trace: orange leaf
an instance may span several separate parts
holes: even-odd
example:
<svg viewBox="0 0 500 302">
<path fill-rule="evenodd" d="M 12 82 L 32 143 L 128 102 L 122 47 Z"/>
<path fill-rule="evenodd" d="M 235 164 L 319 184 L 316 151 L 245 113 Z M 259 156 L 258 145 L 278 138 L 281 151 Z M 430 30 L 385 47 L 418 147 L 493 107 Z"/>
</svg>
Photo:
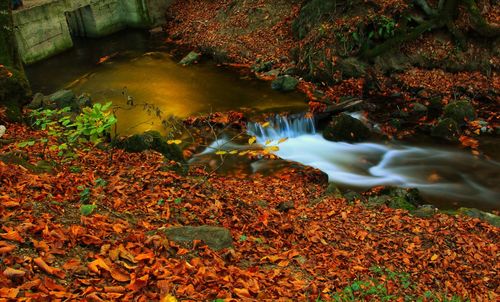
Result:
<svg viewBox="0 0 500 302">
<path fill-rule="evenodd" d="M 150 253 L 145 253 L 137 255 L 135 258 L 136 261 L 139 261 L 147 259 L 151 259 L 155 257 L 154 253 L 152 252 L 148 252 Z"/>
<path fill-rule="evenodd" d="M 8 244 L 8 243 L 4 241 L 0 241 L 0 255 L 2 254 L 6 254 L 11 252 L 12 251 L 16 249 L 16 246 L 14 245 Z"/>
<path fill-rule="evenodd" d="M 145 275 L 141 277 L 133 280 L 132 281 L 126 288 L 133 291 L 137 291 L 141 289 L 146 286 L 149 278 L 149 275 Z"/>
<path fill-rule="evenodd" d="M 244 288 L 235 288 L 233 289 L 237 296 L 244 298 L 250 298 L 252 297 L 249 292 L 248 289 Z"/>
<path fill-rule="evenodd" d="M 130 276 L 127 274 L 123 273 L 118 270 L 113 269 L 113 270 L 110 271 L 110 273 L 113 279 L 120 282 L 126 282 L 130 281 Z"/>
<path fill-rule="evenodd" d="M 90 270 L 96 273 L 100 273 L 99 267 L 107 271 L 110 271 L 111 269 L 104 261 L 102 258 L 97 258 L 97 259 L 91 262 L 87 265 Z"/>
<path fill-rule="evenodd" d="M 56 276 L 60 278 L 64 278 L 65 276 L 65 272 L 59 269 L 49 266 L 42 258 L 38 257 L 39 258 L 34 259 L 34 263 L 38 266 L 43 270 L 48 273 Z"/>
<path fill-rule="evenodd" d="M 17 231 L 9 231 L 9 232 L 1 234 L 0 233 L 0 237 L 7 240 L 16 241 L 22 243 L 24 242 L 24 240 Z"/>
<path fill-rule="evenodd" d="M 4 270 L 3 275 L 9 278 L 23 277 L 26 273 L 25 271 L 14 269 L 9 267 Z"/>
<path fill-rule="evenodd" d="M 11 299 L 15 299 L 17 296 L 19 292 L 19 288 L 0 288 L 0 297 L 5 298 Z"/>
</svg>

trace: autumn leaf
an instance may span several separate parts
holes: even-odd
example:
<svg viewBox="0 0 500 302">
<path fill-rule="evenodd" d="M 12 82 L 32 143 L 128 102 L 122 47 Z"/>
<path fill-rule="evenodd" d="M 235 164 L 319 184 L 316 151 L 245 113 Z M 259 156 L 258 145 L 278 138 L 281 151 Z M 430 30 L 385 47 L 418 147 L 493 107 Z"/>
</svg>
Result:
<svg viewBox="0 0 500 302">
<path fill-rule="evenodd" d="M 3 275 L 7 277 L 8 278 L 14 278 L 23 277 L 26 273 L 26 272 L 21 270 L 15 269 L 8 267 L 3 271 Z"/>
<path fill-rule="evenodd" d="M 248 144 L 250 145 L 254 144 L 256 142 L 257 138 L 254 136 L 250 138 L 249 137 Z"/>
<path fill-rule="evenodd" d="M 168 294 L 164 296 L 160 299 L 160 302 L 177 302 L 178 300 L 173 296 L 169 294 Z"/>
<path fill-rule="evenodd" d="M 97 258 L 97 259 L 87 264 L 87 266 L 89 269 L 95 273 L 100 273 L 100 268 L 106 270 L 106 271 L 110 271 L 111 269 L 105 262 L 102 258 Z"/>
<path fill-rule="evenodd" d="M 173 144 L 178 145 L 182 143 L 182 141 L 180 140 L 169 140 L 168 139 L 167 144 L 171 144 L 169 145 Z"/>
<path fill-rule="evenodd" d="M 61 270 L 50 266 L 40 257 L 38 257 L 33 260 L 35 264 L 39 267 L 44 271 L 52 275 L 56 276 L 61 279 L 65 277 L 65 272 Z"/>
<path fill-rule="evenodd" d="M 22 243 L 24 242 L 24 239 L 20 236 L 19 232 L 15 231 L 8 231 L 10 232 L 0 234 L 0 237 L 7 240 L 16 241 Z"/>
</svg>

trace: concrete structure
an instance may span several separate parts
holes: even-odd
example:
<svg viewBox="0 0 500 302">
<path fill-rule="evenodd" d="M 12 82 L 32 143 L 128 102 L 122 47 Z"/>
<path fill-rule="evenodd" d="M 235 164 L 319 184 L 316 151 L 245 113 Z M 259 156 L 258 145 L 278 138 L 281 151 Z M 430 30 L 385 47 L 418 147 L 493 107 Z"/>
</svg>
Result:
<svg viewBox="0 0 500 302">
<path fill-rule="evenodd" d="M 25 64 L 30 64 L 61 52 L 73 46 L 72 36 L 99 37 L 113 33 L 128 27 L 141 28 L 150 28 L 160 24 L 164 21 L 164 16 L 166 9 L 174 0 L 30 0 L 25 0 L 23 9 L 14 11 L 13 15 L 17 42 L 22 59 Z"/>
</svg>

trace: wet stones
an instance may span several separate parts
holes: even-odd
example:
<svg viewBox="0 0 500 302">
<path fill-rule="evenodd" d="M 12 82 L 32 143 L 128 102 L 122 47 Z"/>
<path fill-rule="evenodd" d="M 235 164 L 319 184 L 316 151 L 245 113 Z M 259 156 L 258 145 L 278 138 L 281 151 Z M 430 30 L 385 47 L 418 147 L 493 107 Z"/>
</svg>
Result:
<svg viewBox="0 0 500 302">
<path fill-rule="evenodd" d="M 442 138 L 449 141 L 455 141 L 458 139 L 459 133 L 460 130 L 456 121 L 450 118 L 444 118 L 446 119 L 439 120 L 437 124 L 437 125 L 432 128 L 431 134 L 433 137 Z"/>
<path fill-rule="evenodd" d="M 472 105 L 469 101 L 465 100 L 458 100 L 460 101 L 455 101 L 448 104 L 444 109 L 443 118 L 449 118 L 455 121 L 459 125 L 457 126 L 462 126 L 466 124 L 466 121 L 474 120 L 476 116 L 475 111 Z"/>
<path fill-rule="evenodd" d="M 178 145 L 172 144 L 168 144 L 165 138 L 157 131 L 148 131 L 141 134 L 135 134 L 131 136 L 117 140 L 113 144 L 117 147 L 123 149 L 128 152 L 141 152 L 147 150 L 153 150 L 158 152 L 162 154 L 165 158 L 179 162 L 184 162 L 182 151 Z"/>
<path fill-rule="evenodd" d="M 205 226 L 178 226 L 166 228 L 164 231 L 168 239 L 175 242 L 184 243 L 191 243 L 195 240 L 200 240 L 204 242 L 207 246 L 214 250 L 218 250 L 233 247 L 233 243 L 231 234 L 229 230 L 225 228 L 213 226 L 203 225 Z"/>
<path fill-rule="evenodd" d="M 180 64 L 184 66 L 188 66 L 193 64 L 199 60 L 202 54 L 192 51 L 182 59 L 179 63 Z"/>
<path fill-rule="evenodd" d="M 276 78 L 277 79 L 273 81 L 271 85 L 272 89 L 275 90 L 285 92 L 289 92 L 295 90 L 298 84 L 299 84 L 299 80 L 291 76 L 285 75 L 284 76 L 280 76 Z"/>
<path fill-rule="evenodd" d="M 340 114 L 332 118 L 331 122 L 327 125 L 323 132 L 323 137 L 328 140 L 331 141 L 359 142 L 368 139 L 370 136 L 370 132 L 369 128 L 360 121 L 346 114 Z"/>
</svg>

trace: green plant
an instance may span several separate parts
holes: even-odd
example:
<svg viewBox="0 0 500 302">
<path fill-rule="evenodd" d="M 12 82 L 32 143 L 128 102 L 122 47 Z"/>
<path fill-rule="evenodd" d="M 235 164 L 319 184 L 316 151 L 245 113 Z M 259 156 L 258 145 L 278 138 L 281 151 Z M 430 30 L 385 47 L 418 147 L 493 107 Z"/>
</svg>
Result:
<svg viewBox="0 0 500 302">
<path fill-rule="evenodd" d="M 71 108 L 67 107 L 60 109 L 40 109 L 32 111 L 30 116 L 33 121 L 32 125 L 42 130 L 47 130 L 47 136 L 37 140 L 34 139 L 19 143 L 19 147 L 33 146 L 36 142 L 44 145 L 42 156 L 44 159 L 47 149 L 58 151 L 58 155 L 68 157 L 75 156 L 73 149 L 80 144 L 90 142 L 95 145 L 103 141 L 109 135 L 111 127 L 117 122 L 116 117 L 108 111 L 111 106 L 111 102 L 104 105 L 96 104 L 91 107 L 84 108 L 82 113 L 76 116 L 72 116 L 70 112 Z"/>
</svg>

